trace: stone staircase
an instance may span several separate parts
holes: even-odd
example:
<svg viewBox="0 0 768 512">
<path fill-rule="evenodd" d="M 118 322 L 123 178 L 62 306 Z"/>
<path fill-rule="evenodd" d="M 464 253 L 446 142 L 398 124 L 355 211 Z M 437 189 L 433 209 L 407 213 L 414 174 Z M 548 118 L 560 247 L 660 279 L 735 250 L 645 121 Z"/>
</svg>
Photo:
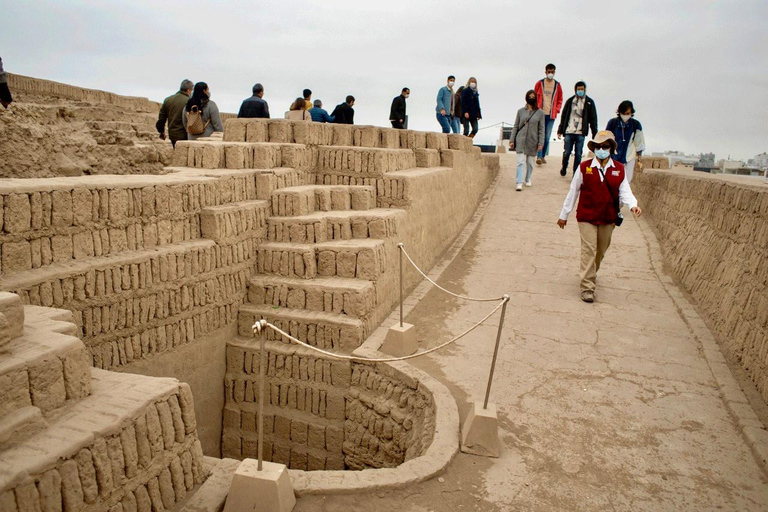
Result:
<svg viewBox="0 0 768 512">
<path fill-rule="evenodd" d="M 197 433 L 192 396 L 188 386 L 175 380 L 109 372 L 91 368 L 90 356 L 85 346 L 76 336 L 77 330 L 71 311 L 24 305 L 17 295 L 0 291 L 0 323 L 4 327 L 0 352 L 0 511 L 62 510 L 128 510 L 171 509 L 204 481 L 207 474 Z"/>
</svg>

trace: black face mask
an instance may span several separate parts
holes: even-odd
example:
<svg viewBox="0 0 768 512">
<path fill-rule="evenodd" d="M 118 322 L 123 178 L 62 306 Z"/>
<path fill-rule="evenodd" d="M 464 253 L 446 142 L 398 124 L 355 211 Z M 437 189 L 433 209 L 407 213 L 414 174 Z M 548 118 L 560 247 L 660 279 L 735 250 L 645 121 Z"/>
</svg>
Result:
<svg viewBox="0 0 768 512">
<path fill-rule="evenodd" d="M 538 100 L 534 97 L 528 97 L 526 100 L 529 105 L 534 106 L 536 105 L 537 101 Z"/>
</svg>

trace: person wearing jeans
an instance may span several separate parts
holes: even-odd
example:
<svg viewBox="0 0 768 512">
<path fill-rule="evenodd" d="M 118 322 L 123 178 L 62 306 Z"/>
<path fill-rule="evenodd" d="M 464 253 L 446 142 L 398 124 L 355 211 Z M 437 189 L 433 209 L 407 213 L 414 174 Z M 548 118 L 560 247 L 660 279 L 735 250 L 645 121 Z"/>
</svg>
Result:
<svg viewBox="0 0 768 512">
<path fill-rule="evenodd" d="M 510 150 L 515 150 L 517 154 L 516 191 L 522 191 L 523 183 L 528 187 L 532 186 L 531 180 L 534 160 L 536 153 L 542 149 L 545 128 L 544 123 L 544 115 L 537 105 L 536 94 L 534 90 L 530 90 L 525 94 L 526 106 L 518 110 L 510 138 Z"/>
<path fill-rule="evenodd" d="M 447 79 L 446 86 L 440 88 L 437 95 L 436 102 L 436 117 L 441 127 L 443 133 L 451 133 L 452 117 L 452 113 L 454 110 L 454 106 L 455 96 L 453 92 L 453 86 L 455 83 L 455 77 L 451 74 Z"/>
<path fill-rule="evenodd" d="M 561 119 L 557 133 L 558 138 L 564 137 L 564 149 L 560 176 L 566 176 L 571 152 L 575 148 L 573 172 L 575 174 L 581 162 L 582 155 L 585 138 L 591 128 L 593 139 L 597 132 L 597 113 L 594 102 L 586 93 L 586 82 L 580 81 L 575 84 L 575 95 L 568 99 L 563 107 Z"/>
<path fill-rule="evenodd" d="M 543 147 L 537 154 L 537 164 L 540 165 L 546 162 L 549 146 L 553 125 L 562 106 L 563 98 L 562 88 L 559 82 L 553 79 L 557 68 L 554 64 L 550 63 L 545 66 L 545 78 L 537 82 L 535 86 L 538 107 L 543 110 L 545 117 L 545 138 Z"/>
</svg>

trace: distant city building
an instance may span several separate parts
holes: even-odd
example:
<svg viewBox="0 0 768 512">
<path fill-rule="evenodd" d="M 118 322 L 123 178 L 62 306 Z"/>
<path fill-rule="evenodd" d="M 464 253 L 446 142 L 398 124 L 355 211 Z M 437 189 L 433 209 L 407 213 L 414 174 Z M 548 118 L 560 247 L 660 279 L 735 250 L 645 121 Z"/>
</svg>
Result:
<svg viewBox="0 0 768 512">
<path fill-rule="evenodd" d="M 671 150 L 660 153 L 656 152 L 652 154 L 652 156 L 659 157 L 668 157 L 670 169 L 676 165 L 695 166 L 699 162 L 700 156 L 688 155 L 681 152 Z"/>
<path fill-rule="evenodd" d="M 707 172 L 712 172 L 712 169 L 716 167 L 715 160 L 715 155 L 712 153 L 703 153 L 699 155 L 699 160 L 695 163 L 693 167 L 694 171 Z"/>
<path fill-rule="evenodd" d="M 758 168 L 763 169 L 768 169 L 768 153 L 764 152 L 756 156 L 748 161 L 748 165 Z"/>
</svg>

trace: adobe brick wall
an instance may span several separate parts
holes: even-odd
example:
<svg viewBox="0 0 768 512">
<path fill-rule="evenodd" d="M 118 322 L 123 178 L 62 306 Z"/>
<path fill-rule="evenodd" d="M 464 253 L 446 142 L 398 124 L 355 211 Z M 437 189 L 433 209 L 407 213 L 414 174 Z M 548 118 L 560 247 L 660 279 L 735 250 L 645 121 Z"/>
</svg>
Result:
<svg viewBox="0 0 768 512">
<path fill-rule="evenodd" d="M 764 400 L 768 403 L 768 188 L 759 181 L 734 180 L 682 171 L 646 171 L 636 175 L 632 186 L 650 217 L 664 252 L 665 260 L 687 290 L 693 296 L 726 353 L 740 363 L 759 390 Z"/>
</svg>

